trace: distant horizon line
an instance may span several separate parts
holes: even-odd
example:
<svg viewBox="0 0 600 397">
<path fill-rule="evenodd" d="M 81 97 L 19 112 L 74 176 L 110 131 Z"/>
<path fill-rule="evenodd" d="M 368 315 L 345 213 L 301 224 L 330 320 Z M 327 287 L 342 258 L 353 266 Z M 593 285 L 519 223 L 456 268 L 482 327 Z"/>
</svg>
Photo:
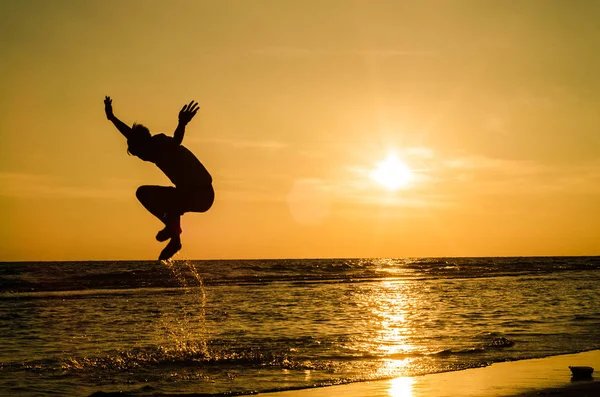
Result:
<svg viewBox="0 0 600 397">
<path fill-rule="evenodd" d="M 594 254 L 592 255 L 503 255 L 481 256 L 416 256 L 394 257 L 302 257 L 272 258 L 237 258 L 209 259 L 173 259 L 177 262 L 188 261 L 273 261 L 281 260 L 282 261 L 293 260 L 335 260 L 378 259 L 389 259 L 393 260 L 402 259 L 460 259 L 471 258 L 475 259 L 480 258 L 559 258 L 591 258 L 600 257 L 600 254 Z M 158 259 L 88 259 L 80 260 L 72 259 L 70 260 L 0 260 L 0 263 L 26 263 L 37 262 L 46 263 L 69 262 L 158 262 Z"/>
</svg>

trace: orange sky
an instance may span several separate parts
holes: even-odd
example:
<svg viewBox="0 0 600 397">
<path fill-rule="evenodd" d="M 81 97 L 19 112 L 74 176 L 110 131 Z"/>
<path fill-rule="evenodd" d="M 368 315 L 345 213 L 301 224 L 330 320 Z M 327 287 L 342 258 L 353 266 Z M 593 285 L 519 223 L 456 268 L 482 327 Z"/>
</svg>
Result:
<svg viewBox="0 0 600 397">
<path fill-rule="evenodd" d="M 183 219 L 183 246 L 179 259 L 541 255 L 600 255 L 600 100 L 599 3 L 544 1 L 453 2 L 375 1 L 25 1 L 1 2 L 0 123 L 0 260 L 154 259 L 163 247 L 153 239 L 161 224 L 136 201 L 135 189 L 142 184 L 168 184 L 168 179 L 153 165 L 127 155 L 125 141 L 104 115 L 103 96 L 111 95 L 116 115 L 126 123 L 141 122 L 154 133 L 173 133 L 181 106 L 195 98 L 202 108 L 187 129 L 183 144 L 194 152 L 213 175 L 217 202 L 206 214 L 187 214 Z M 392 152 L 413 171 L 409 185 L 392 192 L 370 178 L 371 171 Z"/>
</svg>

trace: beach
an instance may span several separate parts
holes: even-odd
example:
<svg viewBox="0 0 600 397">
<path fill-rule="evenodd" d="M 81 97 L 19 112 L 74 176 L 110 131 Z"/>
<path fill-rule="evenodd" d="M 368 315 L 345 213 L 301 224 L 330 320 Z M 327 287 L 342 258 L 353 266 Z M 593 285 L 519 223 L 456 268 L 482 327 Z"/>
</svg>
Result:
<svg viewBox="0 0 600 397">
<path fill-rule="evenodd" d="M 328 396 L 351 397 L 367 396 L 374 397 L 453 397 L 466 396 L 495 397 L 512 396 L 519 397 L 550 396 L 571 397 L 600 396 L 600 381 L 597 375 L 590 380 L 572 381 L 569 366 L 591 366 L 596 369 L 600 368 L 600 350 L 587 352 L 511 362 L 497 363 L 487 367 L 413 377 L 401 377 L 383 381 L 367 382 L 327 387 L 315 389 L 269 393 L 269 397 L 324 397 Z"/>
</svg>

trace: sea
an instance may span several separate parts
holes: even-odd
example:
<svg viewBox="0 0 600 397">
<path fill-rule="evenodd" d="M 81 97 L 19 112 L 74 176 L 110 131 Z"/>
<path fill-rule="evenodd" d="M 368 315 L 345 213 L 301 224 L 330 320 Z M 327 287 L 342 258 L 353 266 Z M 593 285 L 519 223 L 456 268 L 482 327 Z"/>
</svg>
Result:
<svg viewBox="0 0 600 397">
<path fill-rule="evenodd" d="M 0 262 L 0 396 L 226 396 L 255 394 L 460 370 L 503 362 L 600 349 L 600 257 L 493 257 L 477 258 L 222 260 L 31 262 Z"/>
</svg>

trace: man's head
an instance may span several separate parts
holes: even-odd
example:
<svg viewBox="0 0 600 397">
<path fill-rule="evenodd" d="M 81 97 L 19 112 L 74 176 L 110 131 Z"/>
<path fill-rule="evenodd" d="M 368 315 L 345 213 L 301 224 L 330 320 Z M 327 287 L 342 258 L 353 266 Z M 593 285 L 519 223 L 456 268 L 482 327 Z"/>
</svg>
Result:
<svg viewBox="0 0 600 397">
<path fill-rule="evenodd" d="M 151 137 L 150 131 L 143 125 L 134 123 L 131 128 L 131 132 L 127 140 L 128 148 L 128 153 L 139 157 L 143 159 Z"/>
</svg>

